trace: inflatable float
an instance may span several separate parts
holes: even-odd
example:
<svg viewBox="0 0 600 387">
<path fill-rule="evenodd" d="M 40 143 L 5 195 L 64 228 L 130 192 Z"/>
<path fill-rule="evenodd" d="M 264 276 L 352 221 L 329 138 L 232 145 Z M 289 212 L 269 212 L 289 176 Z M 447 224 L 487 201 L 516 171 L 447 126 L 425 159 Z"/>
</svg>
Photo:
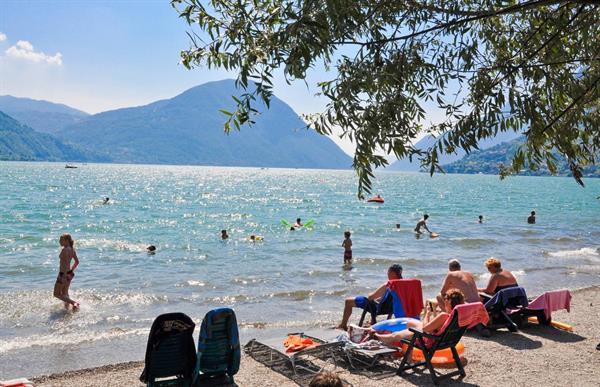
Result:
<svg viewBox="0 0 600 387">
<path fill-rule="evenodd" d="M 297 228 L 296 226 L 285 219 L 281 219 L 281 224 L 288 229 L 292 228 Z M 315 224 L 315 220 L 313 219 L 309 219 L 304 223 L 302 227 L 309 228 L 310 228 Z"/>
<path fill-rule="evenodd" d="M 376 196 L 371 198 L 367 200 L 367 202 L 374 203 L 384 203 L 384 199 L 380 196 L 378 195 Z"/>
<path fill-rule="evenodd" d="M 432 363 L 435 368 L 457 368 L 453 358 L 452 352 L 450 348 L 440 350 L 436 351 L 432 359 Z M 422 351 L 416 348 L 414 348 L 411 356 L 412 362 L 418 362 L 426 360 Z M 464 352 L 464 345 L 460 341 L 456 346 L 457 351 L 462 364 L 465 365 L 467 360 L 462 355 Z M 403 343 L 402 348 L 404 354 L 408 349 L 408 345 L 404 344 Z"/>
<path fill-rule="evenodd" d="M 558 329 L 564 330 L 569 332 L 573 332 L 573 326 L 572 326 L 568 324 L 556 321 L 552 321 L 551 320 L 550 325 Z M 528 322 L 531 323 L 538 324 L 538 321 L 536 317 L 528 317 Z"/>
<path fill-rule="evenodd" d="M 405 330 L 409 321 L 414 319 L 408 318 L 396 318 L 392 319 L 386 320 L 376 323 L 371 327 L 378 332 L 396 332 Z M 439 368 L 455 368 L 456 366 L 453 357 L 452 352 L 450 348 L 435 351 L 432 361 L 433 366 Z M 412 352 L 411 358 L 413 362 L 418 362 L 426 360 L 422 351 L 416 348 L 414 348 Z M 466 359 L 462 355 L 464 352 L 464 345 L 460 341 L 456 347 L 459 356 L 463 365 L 466 364 Z M 408 345 L 402 343 L 402 352 L 405 353 L 408 349 Z"/>
</svg>

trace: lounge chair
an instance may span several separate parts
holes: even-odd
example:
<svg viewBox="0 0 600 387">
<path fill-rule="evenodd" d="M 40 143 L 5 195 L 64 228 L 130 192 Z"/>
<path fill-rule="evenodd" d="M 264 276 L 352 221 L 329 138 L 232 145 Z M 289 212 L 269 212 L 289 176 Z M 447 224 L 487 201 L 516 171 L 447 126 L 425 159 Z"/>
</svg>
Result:
<svg viewBox="0 0 600 387">
<path fill-rule="evenodd" d="M 387 314 L 387 319 L 391 318 L 393 314 L 394 318 L 409 317 L 420 319 L 420 314 L 424 305 L 423 301 L 421 281 L 417 279 L 399 279 L 388 281 L 388 286 L 381 302 L 377 306 L 375 310 L 363 310 L 359 325 L 362 326 L 367 312 L 371 313 L 371 326 L 376 323 L 377 316 Z"/>
<path fill-rule="evenodd" d="M 317 345 L 312 347 L 305 348 L 294 352 L 287 352 L 283 338 L 276 337 L 258 340 L 254 339 L 250 340 L 244 347 L 244 351 L 254 359 L 271 368 L 282 366 L 290 366 L 294 375 L 297 375 L 299 370 L 309 373 L 317 373 L 321 371 L 323 367 L 316 366 L 310 359 L 314 358 L 327 361 L 331 361 L 337 366 L 336 359 L 339 354 L 344 343 L 340 341 L 331 341 L 313 336 L 302 332 L 296 333 L 289 333 L 288 336 L 293 335 L 312 340 Z M 328 333 L 333 334 L 336 330 L 330 329 Z"/>
<path fill-rule="evenodd" d="M 423 332 L 421 330 L 410 328 L 413 335 L 411 339 L 403 339 L 402 342 L 408 346 L 398 370 L 398 375 L 402 376 L 406 370 L 422 367 L 428 367 L 433 383 L 437 385 L 440 380 L 458 375 L 462 377 L 466 375 L 458 353 L 456 347 L 466 330 L 475 326 L 481 323 L 486 324 L 488 320 L 487 314 L 481 302 L 473 303 L 457 305 L 453 310 L 447 321 L 441 329 L 439 334 L 435 335 Z M 437 372 L 434 368 L 432 362 L 435 351 L 450 348 L 452 353 L 455 364 L 459 370 L 444 374 Z M 425 358 L 424 361 L 412 363 L 412 352 L 414 348 L 421 350 Z"/>
<path fill-rule="evenodd" d="M 195 325 L 191 318 L 182 313 L 170 313 L 158 316 L 153 322 L 148 339 L 145 358 L 145 367 L 140 377 L 140 381 L 150 386 L 191 386 L 196 355 L 193 338 L 193 333 Z"/>
<path fill-rule="evenodd" d="M 489 314 L 491 321 L 488 327 L 493 329 L 497 329 L 505 327 L 512 332 L 517 332 L 519 328 L 526 322 L 526 307 L 529 305 L 525 289 L 519 286 L 509 288 L 503 289 L 496 293 L 490 300 L 485 303 L 485 307 Z M 539 313 L 531 311 L 531 315 L 539 315 Z"/>
<path fill-rule="evenodd" d="M 521 312 L 524 317 L 536 316 L 539 324 L 548 325 L 552 323 L 552 312 L 555 311 L 564 309 L 570 312 L 570 302 L 572 297 L 570 291 L 566 289 L 547 291 L 533 300 L 530 300 L 529 305 L 523 310 Z"/>
<path fill-rule="evenodd" d="M 229 308 L 218 308 L 208 312 L 203 319 L 199 336 L 196 367 L 194 373 L 194 385 L 202 385 L 216 381 L 232 384 L 234 383 L 233 377 L 239 370 L 241 354 L 237 321 L 234 311 Z"/>
</svg>

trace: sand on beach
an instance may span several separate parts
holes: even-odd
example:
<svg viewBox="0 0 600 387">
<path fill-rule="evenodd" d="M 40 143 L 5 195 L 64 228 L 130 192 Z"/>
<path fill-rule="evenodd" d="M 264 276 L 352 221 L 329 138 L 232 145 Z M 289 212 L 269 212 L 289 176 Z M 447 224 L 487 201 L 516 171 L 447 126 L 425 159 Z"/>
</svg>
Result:
<svg viewBox="0 0 600 387">
<path fill-rule="evenodd" d="M 552 319 L 574 325 L 574 332 L 570 333 L 553 328 L 531 325 L 514 334 L 503 329 L 493 333 L 491 338 L 486 339 L 470 334 L 463 339 L 468 364 L 465 368 L 467 375 L 463 380 L 463 384 L 489 386 L 500 385 L 585 386 L 598 386 L 600 382 L 600 351 L 595 349 L 600 340 L 600 286 L 574 291 L 570 313 L 563 311 L 554 313 Z M 137 380 L 143 368 L 143 362 L 131 362 L 34 378 L 36 386 L 130 386 L 143 385 Z M 238 386 L 259 387 L 275 386 L 282 387 L 299 385 L 291 379 L 266 367 L 248 356 L 243 354 L 240 372 L 234 377 Z M 431 385 L 431 380 L 428 373 L 410 375 L 404 378 L 392 375 L 379 379 L 351 372 L 343 368 L 331 368 L 353 386 L 366 386 Z"/>
</svg>

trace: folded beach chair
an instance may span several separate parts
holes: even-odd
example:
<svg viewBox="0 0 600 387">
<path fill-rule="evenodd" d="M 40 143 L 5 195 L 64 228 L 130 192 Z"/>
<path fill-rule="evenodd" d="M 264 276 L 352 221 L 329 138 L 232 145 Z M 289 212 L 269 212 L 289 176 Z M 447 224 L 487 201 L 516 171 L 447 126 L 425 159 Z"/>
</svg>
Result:
<svg viewBox="0 0 600 387">
<path fill-rule="evenodd" d="M 377 316 L 382 315 L 387 315 L 387 319 L 391 318 L 393 314 L 394 318 L 405 317 L 410 317 L 420 319 L 420 315 L 423 307 L 423 299 L 421 281 L 417 279 L 400 279 L 388 281 L 388 285 L 381 302 L 375 305 L 371 305 L 369 310 L 364 309 L 358 326 L 363 326 L 364 320 L 367 313 L 371 313 L 371 326 L 377 322 Z"/>
<path fill-rule="evenodd" d="M 478 324 L 487 324 L 489 318 L 482 302 L 472 303 L 457 305 L 454 309 L 446 322 L 439 331 L 439 334 L 434 335 L 412 328 L 409 330 L 414 333 L 412 339 L 403 339 L 402 342 L 408 346 L 397 372 L 401 377 L 406 370 L 422 367 L 428 367 L 433 383 L 437 385 L 441 379 L 449 378 L 458 375 L 462 377 L 466 375 L 458 353 L 456 347 L 466 330 L 474 327 Z M 433 366 L 432 361 L 435 351 L 450 348 L 453 356 L 454 361 L 458 370 L 444 374 L 437 372 Z M 422 351 L 425 359 L 424 361 L 412 363 L 412 352 L 415 347 Z"/>
<path fill-rule="evenodd" d="M 326 331 L 320 330 L 316 331 L 316 336 L 311 333 L 297 332 L 299 333 L 289 333 L 286 339 L 279 337 L 274 337 L 259 340 L 255 339 L 250 340 L 244 347 L 244 351 L 255 360 L 268 367 L 276 369 L 282 366 L 286 368 L 290 366 L 294 375 L 298 375 L 298 371 L 303 371 L 304 373 L 315 374 L 322 371 L 323 367 L 317 365 L 311 360 L 318 359 L 327 362 L 332 361 L 334 365 L 337 365 L 336 360 L 340 354 L 344 343 L 340 341 L 333 341 L 336 334 L 336 330 L 330 329 Z M 295 336 L 301 339 L 309 339 L 313 344 L 294 351 L 290 351 L 290 347 L 285 345 L 289 340 L 291 336 Z M 327 337 L 325 339 L 317 337 L 323 335 Z"/>
<path fill-rule="evenodd" d="M 503 289 L 496 293 L 490 300 L 485 303 L 485 307 L 490 316 L 491 322 L 487 327 L 494 329 L 505 327 L 512 332 L 518 331 L 518 328 L 523 325 L 526 319 L 523 312 L 528 305 L 527 295 L 523 287 L 517 286 Z"/>
<path fill-rule="evenodd" d="M 194 373 L 194 385 L 200 386 L 217 381 L 233 384 L 234 382 L 233 376 L 238 372 L 240 364 L 241 352 L 239 338 L 239 334 L 236 316 L 233 310 L 229 308 L 218 308 L 208 312 L 203 319 L 199 336 L 196 367 Z"/>
<path fill-rule="evenodd" d="M 195 325 L 191 318 L 182 313 L 171 313 L 158 316 L 153 323 L 149 334 L 145 358 L 145 366 L 139 380 L 150 386 L 191 386 L 196 355 L 193 338 L 193 333 Z"/>
</svg>

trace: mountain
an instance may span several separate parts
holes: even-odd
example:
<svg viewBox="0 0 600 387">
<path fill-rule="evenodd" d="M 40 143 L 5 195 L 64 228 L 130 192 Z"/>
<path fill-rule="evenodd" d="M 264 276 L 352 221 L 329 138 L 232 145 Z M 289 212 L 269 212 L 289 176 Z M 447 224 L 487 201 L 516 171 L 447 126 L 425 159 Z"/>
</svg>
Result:
<svg viewBox="0 0 600 387">
<path fill-rule="evenodd" d="M 8 95 L 0 96 L 0 110 L 19 121 L 39 132 L 54 134 L 68 126 L 78 122 L 89 115 L 88 113 L 60 104 L 53 103 L 41 100 L 35 100 L 27 98 L 19 98 Z"/>
<path fill-rule="evenodd" d="M 0 160 L 34 160 L 57 161 L 61 160 L 72 161 L 84 161 L 88 158 L 84 152 L 62 142 L 48 134 L 36 132 L 31 128 L 20 123 L 13 118 L 0 111 Z"/>
<path fill-rule="evenodd" d="M 127 163 L 178 164 L 233 166 L 319 168 L 351 168 L 351 159 L 332 140 L 313 131 L 302 129 L 306 125 L 291 108 L 275 96 L 272 100 L 270 109 L 263 109 L 253 126 L 242 128 L 239 132 L 234 130 L 227 136 L 223 131 L 223 124 L 226 118 L 218 109 L 233 109 L 234 103 L 231 95 L 240 95 L 232 79 L 200 85 L 170 99 L 162 100 L 143 106 L 114 110 L 93 115 L 59 132 L 59 137 L 89 149 L 108 158 L 114 162 Z"/>
<path fill-rule="evenodd" d="M 514 132 L 500 132 L 495 137 L 481 141 L 479 144 L 480 149 L 487 149 L 503 142 L 509 141 L 519 137 L 519 134 Z M 420 171 L 420 161 L 414 158 L 412 164 L 407 157 L 406 159 L 397 160 L 386 168 L 387 171 Z M 463 158 L 466 154 L 462 149 L 457 149 L 457 153 L 448 155 L 444 154 L 439 157 L 441 165 L 448 164 Z M 416 148 L 426 150 L 434 145 L 437 139 L 430 135 L 428 135 L 416 143 Z"/>
<path fill-rule="evenodd" d="M 460 173 L 473 174 L 477 173 L 490 174 L 499 174 L 498 164 L 510 165 L 512 158 L 516 151 L 525 142 L 522 136 L 514 140 L 502 143 L 488 149 L 474 152 L 453 163 L 443 166 L 444 170 L 448 173 Z M 557 165 L 557 175 L 562 176 L 567 176 L 571 175 L 568 165 L 564 158 L 557 156 L 558 160 Z M 552 175 L 545 166 L 536 171 L 531 171 L 527 169 L 521 171 L 519 175 Z M 600 168 L 596 166 L 591 166 L 584 169 L 584 176 L 591 177 L 600 177 Z"/>
</svg>

